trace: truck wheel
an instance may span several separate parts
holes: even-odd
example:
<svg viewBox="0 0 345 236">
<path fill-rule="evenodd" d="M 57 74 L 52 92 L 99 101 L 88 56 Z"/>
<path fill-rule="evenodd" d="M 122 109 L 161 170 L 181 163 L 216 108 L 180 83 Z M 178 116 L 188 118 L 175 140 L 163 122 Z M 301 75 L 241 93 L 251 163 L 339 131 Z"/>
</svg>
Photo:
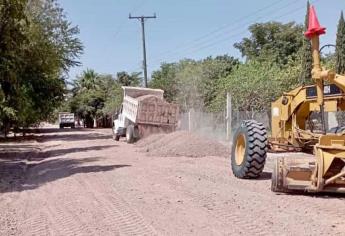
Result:
<svg viewBox="0 0 345 236">
<path fill-rule="evenodd" d="M 267 133 L 265 128 L 262 123 L 260 123 L 254 120 L 247 120 L 242 122 L 240 127 L 237 130 L 234 136 L 232 147 L 231 158 L 231 165 L 233 174 L 238 178 L 245 179 L 258 178 L 262 172 L 264 168 L 266 158 L 267 146 Z"/>
<path fill-rule="evenodd" d="M 126 130 L 126 137 L 127 143 L 133 143 L 135 142 L 134 131 L 134 127 L 133 125 L 129 125 Z"/>
<path fill-rule="evenodd" d="M 115 141 L 119 141 L 120 140 L 120 136 L 115 133 L 114 128 L 112 128 L 112 136 Z"/>
<path fill-rule="evenodd" d="M 73 129 L 75 129 L 75 124 L 72 124 L 71 127 Z"/>
</svg>

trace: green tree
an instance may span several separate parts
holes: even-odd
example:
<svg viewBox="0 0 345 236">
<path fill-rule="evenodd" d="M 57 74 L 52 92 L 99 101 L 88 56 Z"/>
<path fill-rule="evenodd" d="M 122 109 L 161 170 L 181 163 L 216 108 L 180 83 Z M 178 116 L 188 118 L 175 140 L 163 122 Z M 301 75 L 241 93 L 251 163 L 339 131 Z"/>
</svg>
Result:
<svg viewBox="0 0 345 236">
<path fill-rule="evenodd" d="M 336 73 L 341 74 L 345 74 L 345 23 L 343 13 L 342 11 L 341 13 L 338 25 L 336 43 L 336 52 L 335 50 L 336 58 Z"/>
<path fill-rule="evenodd" d="M 104 92 L 105 100 L 104 107 L 101 112 L 101 114 L 106 115 L 113 115 L 120 107 L 122 102 L 123 96 L 123 91 L 119 83 L 110 75 L 102 75 L 101 77 L 100 84 L 99 86 L 100 90 Z"/>
<path fill-rule="evenodd" d="M 218 82 L 221 78 L 225 78 L 230 75 L 235 68 L 239 65 L 239 60 L 227 55 L 219 56 L 214 58 L 210 57 L 206 58 L 206 59 L 201 61 L 203 80 L 203 86 L 202 90 L 204 105 L 207 110 L 212 110 L 211 104 L 218 94 Z"/>
<path fill-rule="evenodd" d="M 94 90 L 97 88 L 98 84 L 97 85 L 97 80 L 99 76 L 94 70 L 90 69 L 85 69 L 80 76 L 77 76 L 77 80 L 74 81 L 74 85 L 73 90 L 74 93 L 78 93 L 83 91 L 86 90 Z"/>
<path fill-rule="evenodd" d="M 118 83 L 122 85 L 123 86 L 130 86 L 137 87 L 141 85 L 142 84 L 142 80 L 141 76 L 140 78 L 141 72 L 134 72 L 130 74 L 124 71 L 117 73 L 117 79 Z"/>
<path fill-rule="evenodd" d="M 120 106 L 122 101 L 122 90 L 120 85 L 117 80 L 110 75 L 103 75 L 96 73 L 94 70 L 88 69 L 81 74 L 74 83 L 72 90 L 72 96 L 69 100 L 70 107 L 71 111 L 75 113 L 79 118 L 83 119 L 87 127 L 93 127 L 94 120 L 105 116 L 113 114 Z"/>
<path fill-rule="evenodd" d="M 180 104 L 182 110 L 187 110 L 191 108 L 210 111 L 211 107 L 210 105 L 217 94 L 217 81 L 222 78 L 228 76 L 239 63 L 239 61 L 227 55 L 222 55 L 224 56 L 210 57 L 198 61 L 187 59 L 182 60 L 176 63 L 163 63 L 160 69 L 153 72 L 152 79 L 149 84 L 151 88 L 159 88 L 165 90 L 165 99 L 170 102 L 174 101 Z"/>
<path fill-rule="evenodd" d="M 20 79 L 21 69 L 24 63 L 22 57 L 25 46 L 28 42 L 28 39 L 26 34 L 28 25 L 27 17 L 25 14 L 25 8 L 27 1 L 23 0 L 3 0 L 0 6 L 0 85 L 1 93 L 0 108 L 1 127 L 6 133 L 12 124 L 16 121 L 19 103 L 20 89 Z"/>
<path fill-rule="evenodd" d="M 27 127 L 37 123 L 48 118 L 51 113 L 58 107 L 63 99 L 65 91 L 65 76 L 71 66 L 75 66 L 79 64 L 77 61 L 78 57 L 82 51 L 82 47 L 81 43 L 77 37 L 78 32 L 78 28 L 72 27 L 70 22 L 67 21 L 62 9 L 58 5 L 55 0 L 49 1 L 3 0 L 0 6 L 0 51 L 1 55 L 0 62 L 0 87 L 1 91 L 0 108 L 0 125 L 2 129 L 8 130 L 9 127 Z"/>
<path fill-rule="evenodd" d="M 279 22 L 268 22 L 266 23 L 256 23 L 250 26 L 249 29 L 251 36 L 248 38 L 243 38 L 241 42 L 234 44 L 234 47 L 240 50 L 240 51 L 247 61 L 255 60 L 266 61 L 270 61 L 276 63 L 280 65 L 284 65 L 288 63 L 289 58 L 296 59 L 298 51 L 299 51 L 303 43 L 303 27 L 292 22 L 284 24 Z"/>
<path fill-rule="evenodd" d="M 149 81 L 149 87 L 152 88 L 161 89 L 165 91 L 164 94 L 164 98 L 169 102 L 177 101 L 176 100 L 176 95 L 178 91 L 177 84 L 177 79 L 176 75 L 178 68 L 178 67 L 177 63 L 162 63 L 159 70 L 153 72 L 151 77 L 153 78 Z"/>
<path fill-rule="evenodd" d="M 214 100 L 212 105 L 216 107 L 224 107 L 226 100 L 226 93 L 230 92 L 232 99 L 234 109 L 240 111 L 252 111 L 269 112 L 271 103 L 285 92 L 289 91 L 298 86 L 298 79 L 301 68 L 300 64 L 292 61 L 290 61 L 288 65 L 283 68 L 281 66 L 267 62 L 250 61 L 250 62 L 241 65 L 237 68 L 228 76 L 220 80 L 218 86 L 218 97 Z"/>
<path fill-rule="evenodd" d="M 303 43 L 301 55 L 302 59 L 302 71 L 300 80 L 300 84 L 303 84 L 312 82 L 311 80 L 312 74 L 311 76 L 312 66 L 312 51 L 311 44 L 310 40 L 305 37 L 303 39 Z M 309 14 L 310 4 L 308 0 L 307 3 L 307 9 L 305 19 L 304 30 L 307 31 L 309 22 Z"/>
</svg>

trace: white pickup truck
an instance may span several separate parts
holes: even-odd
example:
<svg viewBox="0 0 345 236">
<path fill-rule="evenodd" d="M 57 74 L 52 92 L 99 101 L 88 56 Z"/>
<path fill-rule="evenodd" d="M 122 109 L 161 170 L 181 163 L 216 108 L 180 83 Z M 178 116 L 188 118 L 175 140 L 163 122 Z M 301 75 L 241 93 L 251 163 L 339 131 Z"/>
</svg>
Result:
<svg viewBox="0 0 345 236">
<path fill-rule="evenodd" d="M 59 125 L 60 129 L 65 128 L 63 127 L 68 127 L 75 128 L 75 117 L 73 113 L 64 112 L 60 112 L 59 115 Z"/>
<path fill-rule="evenodd" d="M 179 109 L 177 105 L 165 101 L 163 97 L 164 91 L 159 89 L 153 89 L 133 87 L 127 87 L 123 86 L 124 96 L 122 106 L 119 112 L 115 115 L 115 119 L 113 123 L 113 137 L 117 142 L 122 137 L 126 137 L 127 143 L 132 143 L 142 137 L 152 133 L 163 132 L 171 132 L 175 130 L 178 121 Z"/>
</svg>

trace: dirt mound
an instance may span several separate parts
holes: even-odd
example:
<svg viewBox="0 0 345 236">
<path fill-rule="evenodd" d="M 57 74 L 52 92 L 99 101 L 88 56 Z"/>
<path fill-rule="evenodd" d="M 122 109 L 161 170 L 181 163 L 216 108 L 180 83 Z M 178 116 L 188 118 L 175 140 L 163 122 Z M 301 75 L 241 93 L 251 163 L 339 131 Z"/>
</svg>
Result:
<svg viewBox="0 0 345 236">
<path fill-rule="evenodd" d="M 178 131 L 173 133 L 167 134 L 155 134 L 141 140 L 136 144 L 140 152 L 146 152 L 150 155 L 157 156 L 172 157 L 177 156 L 198 157 L 213 156 L 228 157 L 230 152 L 229 148 L 222 144 L 215 141 L 210 140 L 185 131 Z"/>
</svg>

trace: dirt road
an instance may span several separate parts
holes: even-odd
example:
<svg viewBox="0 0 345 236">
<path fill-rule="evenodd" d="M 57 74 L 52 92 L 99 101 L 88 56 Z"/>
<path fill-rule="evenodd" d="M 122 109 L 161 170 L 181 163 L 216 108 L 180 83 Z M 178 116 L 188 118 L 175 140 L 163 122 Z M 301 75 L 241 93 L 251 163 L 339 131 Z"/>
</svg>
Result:
<svg viewBox="0 0 345 236">
<path fill-rule="evenodd" d="M 120 142 L 115 142 L 111 139 L 110 130 L 67 130 L 62 131 L 50 129 L 43 132 L 37 142 L 32 141 L 14 144 L 0 144 L 0 177 L 4 180 L 0 188 L 0 235 L 327 235 L 344 235 L 345 229 L 342 217 L 345 210 L 344 199 L 337 196 L 320 195 L 316 196 L 300 195 L 276 195 L 270 191 L 270 168 L 266 169 L 261 179 L 254 181 L 238 180 L 232 176 L 229 166 L 229 160 L 219 157 L 190 158 L 184 157 L 153 157 L 137 152 L 135 146 Z"/>
</svg>

